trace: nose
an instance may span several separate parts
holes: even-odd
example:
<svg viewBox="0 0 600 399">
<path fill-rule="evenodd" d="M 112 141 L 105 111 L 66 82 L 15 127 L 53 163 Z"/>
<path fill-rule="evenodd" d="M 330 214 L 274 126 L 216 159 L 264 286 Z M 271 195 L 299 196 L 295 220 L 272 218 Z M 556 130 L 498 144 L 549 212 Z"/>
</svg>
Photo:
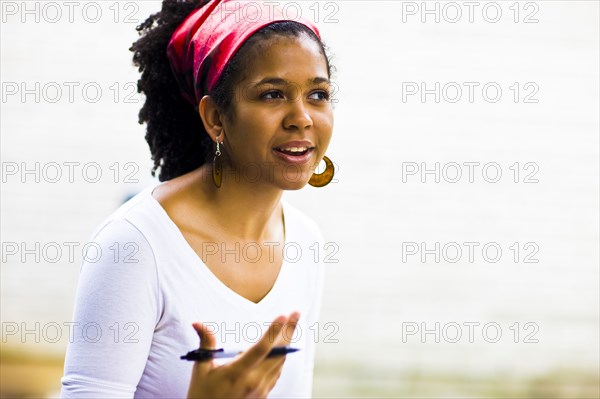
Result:
<svg viewBox="0 0 600 399">
<path fill-rule="evenodd" d="M 302 98 L 297 98 L 288 102 L 289 108 L 284 120 L 284 128 L 291 130 L 303 130 L 313 126 L 313 121 L 304 102 Z"/>
</svg>

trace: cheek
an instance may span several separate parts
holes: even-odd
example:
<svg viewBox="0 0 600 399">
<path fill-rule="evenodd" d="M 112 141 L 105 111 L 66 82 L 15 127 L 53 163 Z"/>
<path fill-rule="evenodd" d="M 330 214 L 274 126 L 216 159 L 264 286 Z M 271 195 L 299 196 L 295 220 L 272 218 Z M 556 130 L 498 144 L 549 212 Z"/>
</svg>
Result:
<svg viewBox="0 0 600 399">
<path fill-rule="evenodd" d="M 329 143 L 332 136 L 334 123 L 333 114 L 325 114 L 320 116 L 319 123 L 319 140 L 323 143 Z"/>
<path fill-rule="evenodd" d="M 263 122 L 258 121 L 254 118 L 244 119 L 245 123 L 236 125 L 230 135 L 230 141 L 232 150 L 237 158 L 241 160 L 253 161 L 258 157 L 263 157 L 266 153 L 270 152 L 271 138 L 269 126 Z"/>
</svg>

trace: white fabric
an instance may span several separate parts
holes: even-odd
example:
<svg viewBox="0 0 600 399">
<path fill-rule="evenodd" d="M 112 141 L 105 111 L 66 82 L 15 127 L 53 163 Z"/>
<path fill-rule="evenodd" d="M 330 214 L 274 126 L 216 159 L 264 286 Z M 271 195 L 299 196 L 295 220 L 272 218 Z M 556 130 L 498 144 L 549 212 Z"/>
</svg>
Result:
<svg viewBox="0 0 600 399">
<path fill-rule="evenodd" d="M 292 346 L 300 348 L 299 352 L 288 354 L 281 376 L 268 397 L 311 397 L 314 353 L 322 293 L 324 270 L 320 257 L 323 247 L 322 235 L 316 223 L 282 199 L 286 240 L 283 265 L 272 290 L 257 304 L 237 294 L 220 281 L 199 258 L 162 207 L 151 195 L 152 187 L 148 187 L 123 205 L 103 222 L 93 234 L 81 267 L 74 310 L 72 332 L 67 350 L 61 394 L 61 398 L 105 398 L 122 397 L 185 398 L 188 389 L 193 362 L 179 359 L 181 355 L 199 347 L 199 339 L 191 324 L 198 321 L 210 324 L 215 332 L 218 346 L 227 349 L 244 349 L 257 342 L 276 316 L 298 310 L 301 316 Z M 255 256 L 249 249 L 248 256 Z"/>
</svg>

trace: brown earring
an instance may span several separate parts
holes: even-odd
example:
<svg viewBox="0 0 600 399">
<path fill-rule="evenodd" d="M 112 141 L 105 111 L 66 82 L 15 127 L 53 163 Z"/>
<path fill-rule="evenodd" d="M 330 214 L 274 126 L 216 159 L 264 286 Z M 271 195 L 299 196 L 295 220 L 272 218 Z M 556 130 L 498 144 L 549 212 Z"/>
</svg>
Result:
<svg viewBox="0 0 600 399">
<path fill-rule="evenodd" d="M 217 138 L 216 145 L 216 149 L 213 161 L 212 176 L 214 184 L 217 188 L 221 188 L 222 178 L 222 172 L 221 157 L 220 159 L 221 153 L 218 139 Z"/>
<path fill-rule="evenodd" d="M 320 174 L 314 173 L 311 177 L 308 182 L 311 186 L 316 187 L 324 187 L 332 181 L 334 174 L 334 168 L 333 164 L 330 159 L 326 155 L 322 158 L 326 165 L 326 168 L 324 172 Z"/>
</svg>

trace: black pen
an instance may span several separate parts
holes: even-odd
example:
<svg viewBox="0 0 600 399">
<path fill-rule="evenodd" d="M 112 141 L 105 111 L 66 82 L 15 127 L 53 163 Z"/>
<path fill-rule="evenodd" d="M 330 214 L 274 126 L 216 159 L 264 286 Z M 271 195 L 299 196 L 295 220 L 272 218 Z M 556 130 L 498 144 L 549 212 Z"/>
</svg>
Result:
<svg viewBox="0 0 600 399">
<path fill-rule="evenodd" d="M 238 351 L 226 351 L 222 348 L 218 349 L 197 349 L 189 352 L 185 355 L 184 355 L 179 358 L 186 360 L 200 361 L 218 358 L 227 358 L 234 357 L 243 352 Z M 301 349 L 285 346 L 280 347 L 273 347 L 266 357 L 271 357 L 284 355 L 295 352 Z"/>
</svg>

